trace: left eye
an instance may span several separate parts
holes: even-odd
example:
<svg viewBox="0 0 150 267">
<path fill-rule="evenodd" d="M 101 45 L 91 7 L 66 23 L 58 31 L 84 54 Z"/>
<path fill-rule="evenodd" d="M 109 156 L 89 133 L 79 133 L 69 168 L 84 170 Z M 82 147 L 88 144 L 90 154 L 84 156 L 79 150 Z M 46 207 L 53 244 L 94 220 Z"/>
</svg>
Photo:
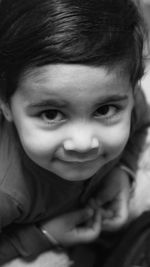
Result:
<svg viewBox="0 0 150 267">
<path fill-rule="evenodd" d="M 43 111 L 41 114 L 41 118 L 45 121 L 49 123 L 56 123 L 62 121 L 64 118 L 63 114 L 60 112 L 56 110 L 46 110 L 48 111 Z"/>
<path fill-rule="evenodd" d="M 104 105 L 100 107 L 95 111 L 95 116 L 98 117 L 108 117 L 108 118 L 113 116 L 117 113 L 117 109 L 118 109 L 116 106 L 112 105 Z"/>
</svg>

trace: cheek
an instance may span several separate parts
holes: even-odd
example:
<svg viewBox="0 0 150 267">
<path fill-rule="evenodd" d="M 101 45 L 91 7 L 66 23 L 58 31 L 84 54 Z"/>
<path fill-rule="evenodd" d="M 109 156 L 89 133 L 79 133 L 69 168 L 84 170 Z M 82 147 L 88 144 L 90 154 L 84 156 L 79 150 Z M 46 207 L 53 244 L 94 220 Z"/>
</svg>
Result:
<svg viewBox="0 0 150 267">
<path fill-rule="evenodd" d="M 48 155 L 49 157 L 54 153 L 58 146 L 59 146 L 60 142 L 59 138 L 53 133 L 49 133 L 47 130 L 46 132 L 41 130 L 34 129 L 30 127 L 31 128 L 22 127 L 24 128 L 18 130 L 21 143 L 25 151 L 29 157 L 35 156 L 36 157 L 43 157 Z"/>
<path fill-rule="evenodd" d="M 107 153 L 111 156 L 110 157 L 114 158 L 120 155 L 122 152 L 124 148 L 128 141 L 130 132 L 130 127 L 126 126 L 124 126 L 119 128 L 118 128 L 114 130 L 110 130 L 109 133 L 109 137 L 107 134 L 107 140 L 105 139 L 106 149 Z"/>
</svg>

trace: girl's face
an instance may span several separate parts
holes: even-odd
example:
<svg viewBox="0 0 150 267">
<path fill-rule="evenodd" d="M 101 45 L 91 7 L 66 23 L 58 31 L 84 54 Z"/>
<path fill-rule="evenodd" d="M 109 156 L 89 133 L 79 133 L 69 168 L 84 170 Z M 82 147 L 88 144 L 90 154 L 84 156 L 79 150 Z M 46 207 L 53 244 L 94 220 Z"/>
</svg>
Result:
<svg viewBox="0 0 150 267">
<path fill-rule="evenodd" d="M 109 73 L 104 67 L 94 67 L 82 65 L 64 64 L 56 64 L 30 69 L 24 73 L 20 79 L 18 87 L 11 99 L 9 110 L 9 120 L 13 121 L 16 127 L 22 145 L 28 157 L 41 167 L 56 174 L 65 180 L 76 181 L 85 180 L 91 177 L 107 163 L 120 155 L 126 145 L 130 131 L 131 113 L 133 105 L 133 96 L 128 77 L 120 71 L 115 69 Z"/>
</svg>

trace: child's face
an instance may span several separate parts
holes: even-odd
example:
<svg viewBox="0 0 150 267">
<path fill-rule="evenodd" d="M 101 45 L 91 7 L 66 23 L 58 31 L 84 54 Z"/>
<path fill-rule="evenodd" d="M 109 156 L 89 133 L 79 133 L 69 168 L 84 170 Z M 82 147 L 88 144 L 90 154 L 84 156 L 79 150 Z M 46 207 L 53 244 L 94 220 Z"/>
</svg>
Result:
<svg viewBox="0 0 150 267">
<path fill-rule="evenodd" d="M 35 68 L 25 73 L 20 79 L 19 85 L 17 90 L 11 98 L 10 107 L 10 119 L 15 123 L 21 143 L 27 155 L 37 164 L 47 170 L 50 171 L 67 180 L 74 181 L 86 180 L 92 176 L 107 163 L 119 156 L 126 144 L 129 136 L 130 128 L 131 113 L 133 105 L 133 96 L 128 77 L 124 74 L 119 73 L 116 68 L 114 71 L 108 72 L 104 67 L 93 67 L 81 65 L 61 64 L 56 64 Z"/>
</svg>

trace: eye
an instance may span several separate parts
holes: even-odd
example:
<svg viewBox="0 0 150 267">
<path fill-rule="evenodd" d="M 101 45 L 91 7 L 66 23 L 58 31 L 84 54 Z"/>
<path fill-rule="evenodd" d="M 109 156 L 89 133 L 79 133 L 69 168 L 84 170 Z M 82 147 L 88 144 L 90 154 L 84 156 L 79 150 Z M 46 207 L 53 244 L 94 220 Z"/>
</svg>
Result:
<svg viewBox="0 0 150 267">
<path fill-rule="evenodd" d="M 100 107 L 95 111 L 95 117 L 106 118 L 110 118 L 114 116 L 118 111 L 119 109 L 120 108 L 114 105 L 104 105 Z"/>
<path fill-rule="evenodd" d="M 60 111 L 56 110 L 45 110 L 47 111 L 42 111 L 40 115 L 40 116 L 44 122 L 49 123 L 58 123 L 64 120 L 65 117 Z"/>
</svg>

